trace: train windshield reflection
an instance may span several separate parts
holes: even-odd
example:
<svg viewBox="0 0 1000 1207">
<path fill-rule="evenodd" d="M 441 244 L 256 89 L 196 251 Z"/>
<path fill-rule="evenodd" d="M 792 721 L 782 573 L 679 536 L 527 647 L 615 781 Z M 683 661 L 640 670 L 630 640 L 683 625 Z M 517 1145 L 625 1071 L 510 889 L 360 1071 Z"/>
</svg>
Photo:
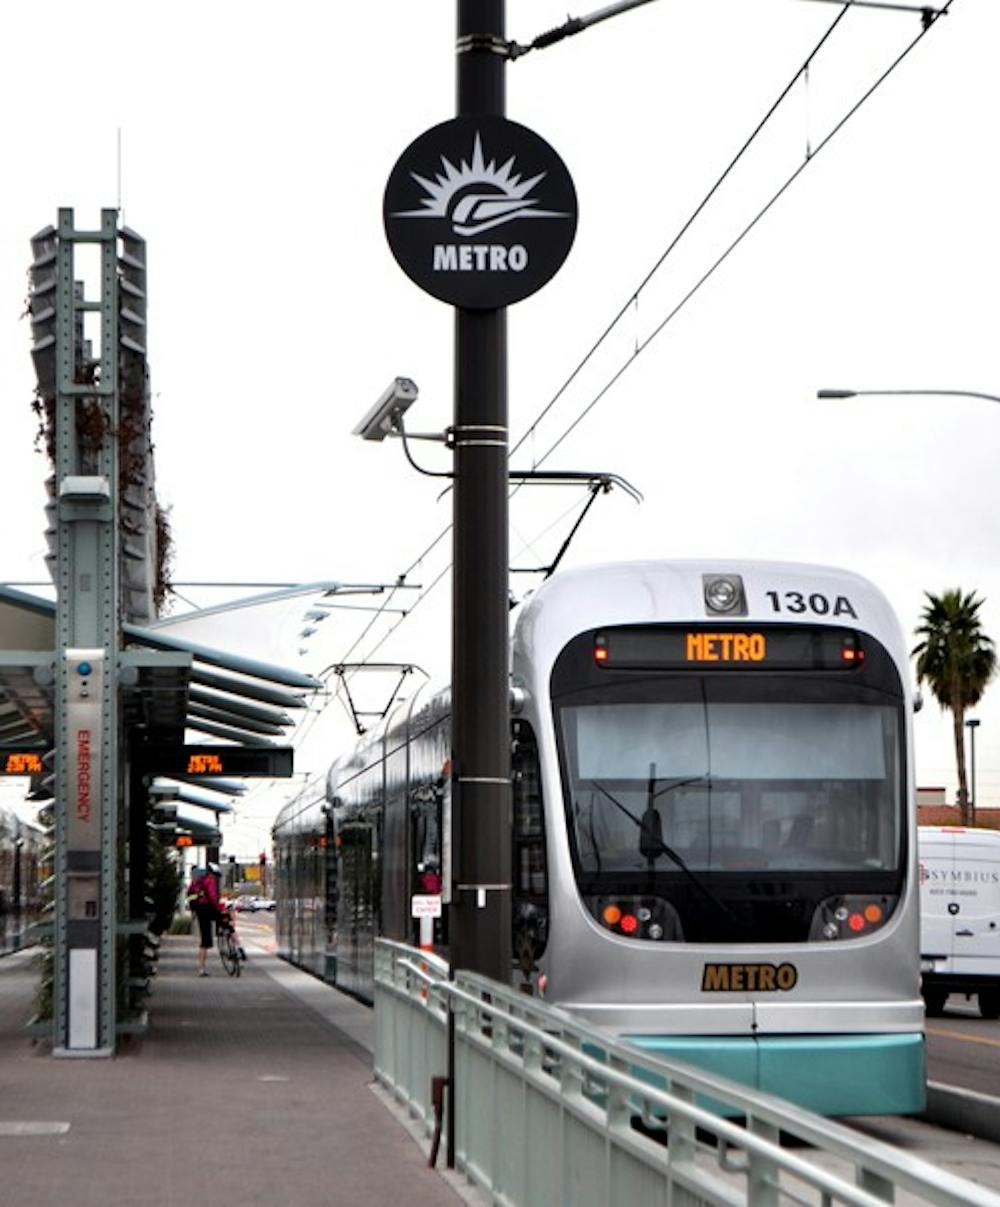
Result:
<svg viewBox="0 0 1000 1207">
<path fill-rule="evenodd" d="M 784 700 L 711 701 L 706 690 L 700 700 L 594 700 L 556 705 L 571 832 L 578 869 L 582 874 L 675 870 L 677 864 L 704 871 L 795 871 L 894 870 L 899 864 L 900 777 L 898 707 L 849 701 L 827 702 Z"/>
</svg>

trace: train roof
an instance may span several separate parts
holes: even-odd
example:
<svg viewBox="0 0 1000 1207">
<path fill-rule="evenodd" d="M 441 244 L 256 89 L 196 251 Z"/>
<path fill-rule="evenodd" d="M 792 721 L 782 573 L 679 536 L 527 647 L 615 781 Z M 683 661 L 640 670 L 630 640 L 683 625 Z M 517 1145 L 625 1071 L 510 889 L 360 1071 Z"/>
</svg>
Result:
<svg viewBox="0 0 1000 1207">
<path fill-rule="evenodd" d="M 370 763 L 381 758 L 387 743 L 391 745 L 397 737 L 402 741 L 418 725 L 442 717 L 450 708 L 450 687 L 421 682 L 410 697 L 399 700 L 377 727 L 365 734 L 354 747 L 333 762 L 327 775 L 326 797 L 329 802 L 336 796 L 338 785 Z"/>
<path fill-rule="evenodd" d="M 704 596 L 704 576 L 740 576 L 747 599 L 747 617 L 759 622 L 766 619 L 783 623 L 837 623 L 872 634 L 887 648 L 900 666 L 908 665 L 908 654 L 898 620 L 885 595 L 872 582 L 855 572 L 823 564 L 724 557 L 668 560 L 640 560 L 589 565 L 563 570 L 544 582 L 521 608 L 514 635 L 514 656 L 544 662 L 551 659 L 572 635 L 603 626 L 690 620 L 725 621 L 728 617 L 708 611 Z M 788 600 L 802 600 L 789 608 Z"/>
<path fill-rule="evenodd" d="M 284 805 L 277 815 L 272 826 L 272 834 L 274 835 L 294 824 L 312 824 L 314 817 L 319 815 L 325 802 L 325 775 L 318 775 L 309 780 L 291 800 Z"/>
</svg>

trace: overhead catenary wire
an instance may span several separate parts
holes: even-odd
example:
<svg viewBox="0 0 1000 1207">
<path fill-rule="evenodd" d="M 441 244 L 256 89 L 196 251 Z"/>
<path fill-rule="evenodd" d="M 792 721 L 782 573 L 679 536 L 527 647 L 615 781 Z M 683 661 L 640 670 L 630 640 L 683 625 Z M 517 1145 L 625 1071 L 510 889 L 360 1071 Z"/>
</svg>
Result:
<svg viewBox="0 0 1000 1207">
<path fill-rule="evenodd" d="M 784 87 L 714 183 L 683 224 L 680 229 L 605 327 L 590 348 L 511 450 L 512 456 L 534 434 L 538 426 L 593 357 L 632 307 L 637 304 L 640 295 L 720 189 L 798 82 L 808 70 L 810 64 L 844 18 L 850 5 L 845 4 L 818 41 L 806 59 Z M 541 464 L 536 459 L 533 464 Z"/>
<path fill-rule="evenodd" d="M 920 31 L 819 142 L 720 255 L 645 339 L 636 345 L 634 351 L 562 433 L 537 460 L 536 465 L 542 465 L 593 409 L 634 362 L 667 326 L 768 213 L 806 169 L 897 68 L 925 36 L 933 24 L 923 24 Z M 946 15 L 954 0 L 947 0 L 939 15 Z M 844 9 L 837 17 L 843 17 Z M 627 310 L 627 305 L 619 315 Z"/>
</svg>

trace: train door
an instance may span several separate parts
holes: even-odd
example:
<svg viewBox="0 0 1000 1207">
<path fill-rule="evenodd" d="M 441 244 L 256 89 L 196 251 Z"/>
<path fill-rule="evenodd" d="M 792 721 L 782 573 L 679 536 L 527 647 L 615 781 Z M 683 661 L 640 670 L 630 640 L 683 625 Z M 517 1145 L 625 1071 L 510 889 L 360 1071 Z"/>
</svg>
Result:
<svg viewBox="0 0 1000 1207">
<path fill-rule="evenodd" d="M 372 964 L 378 911 L 377 890 L 379 879 L 377 834 L 370 815 L 364 819 L 352 821 L 344 825 L 339 832 L 341 886 L 337 975 L 339 987 L 368 1000 L 372 999 Z"/>
<path fill-rule="evenodd" d="M 521 718 L 512 722 L 511 763 L 513 832 L 512 837 L 512 949 L 515 969 L 525 992 L 536 992 L 541 972 L 539 962 L 547 946 L 549 911 L 543 800 L 537 740 L 530 724 Z"/>
<path fill-rule="evenodd" d="M 381 923 L 376 932 L 397 941 L 406 942 L 409 936 L 409 885 L 407 827 L 408 813 L 405 780 L 396 779 L 393 783 L 391 797 L 388 792 L 382 817 L 383 833 L 382 851 L 384 860 Z"/>
<path fill-rule="evenodd" d="M 325 980 L 332 984 L 337 982 L 337 916 L 338 894 L 338 868 L 332 811 L 326 810 L 325 815 L 325 828 L 323 840 L 324 888 L 324 964 L 323 975 Z"/>
</svg>

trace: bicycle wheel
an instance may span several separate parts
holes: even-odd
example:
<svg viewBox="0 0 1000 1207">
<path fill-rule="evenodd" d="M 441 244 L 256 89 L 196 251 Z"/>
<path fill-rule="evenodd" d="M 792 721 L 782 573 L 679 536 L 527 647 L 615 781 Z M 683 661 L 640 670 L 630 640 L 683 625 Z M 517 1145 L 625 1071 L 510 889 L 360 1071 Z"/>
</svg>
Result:
<svg viewBox="0 0 1000 1207">
<path fill-rule="evenodd" d="M 239 976 L 241 961 L 232 933 L 228 931 L 220 931 L 218 935 L 218 948 L 223 967 L 229 976 Z"/>
</svg>

